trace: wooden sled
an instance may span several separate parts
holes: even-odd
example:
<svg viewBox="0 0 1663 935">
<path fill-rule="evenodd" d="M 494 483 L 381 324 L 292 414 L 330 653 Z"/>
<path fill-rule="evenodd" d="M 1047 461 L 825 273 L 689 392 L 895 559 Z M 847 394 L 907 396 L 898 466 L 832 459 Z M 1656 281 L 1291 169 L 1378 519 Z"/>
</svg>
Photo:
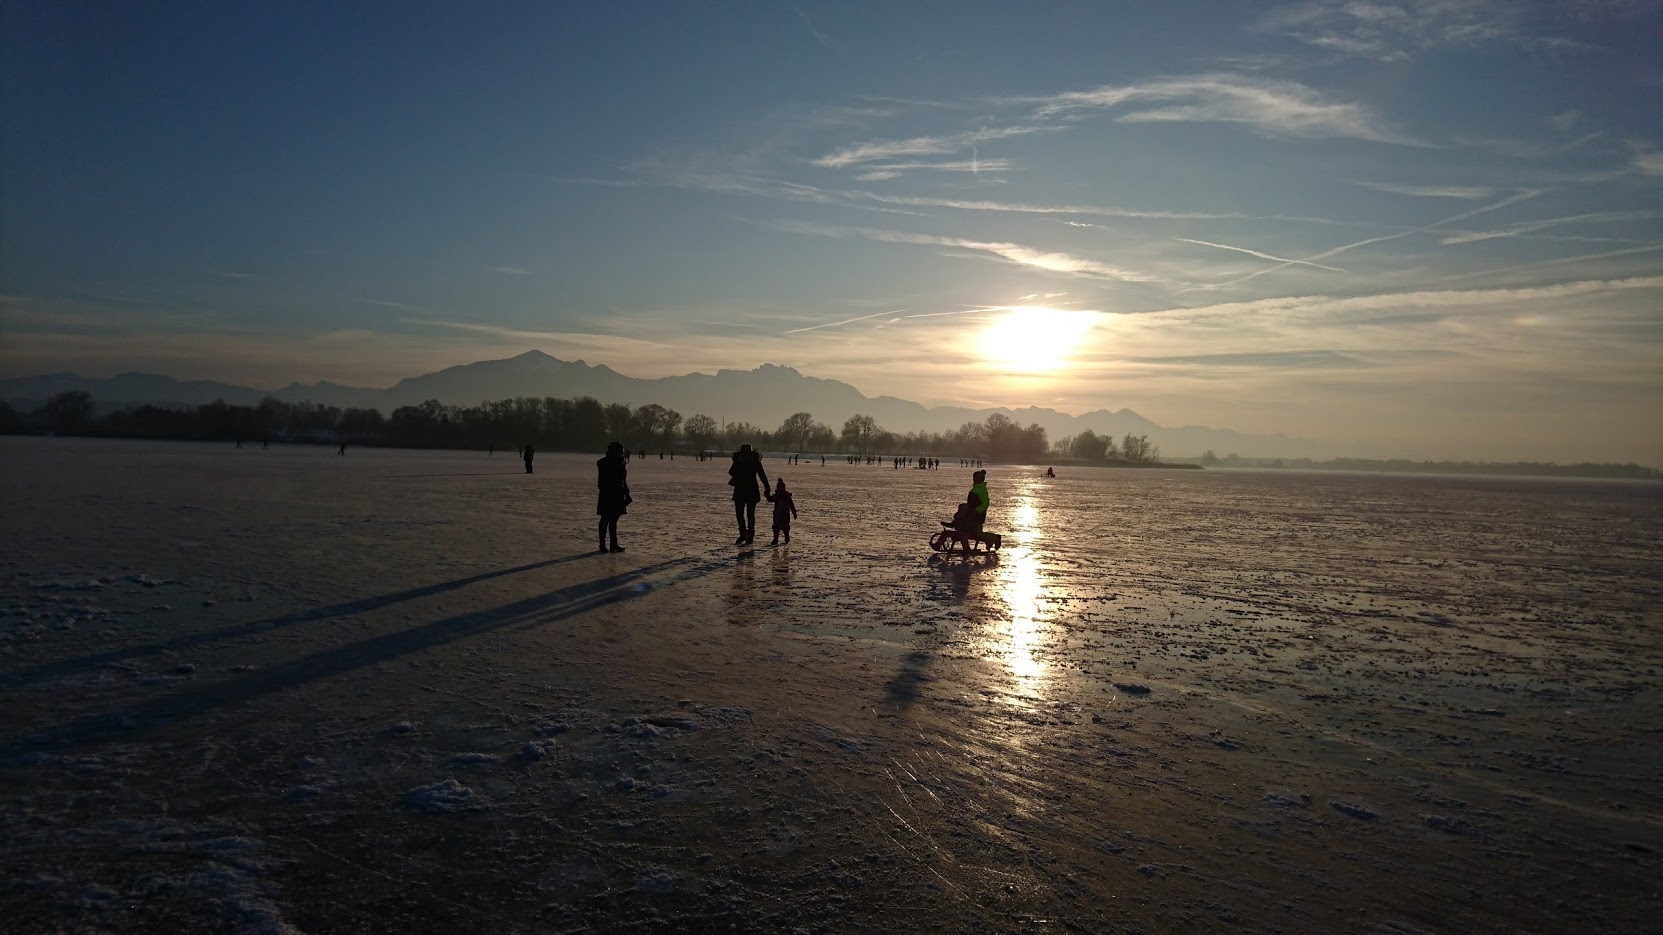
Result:
<svg viewBox="0 0 1663 935">
<path fill-rule="evenodd" d="M 932 536 L 929 543 L 932 550 L 939 552 L 953 552 L 956 548 L 966 553 L 977 551 L 976 545 L 982 546 L 981 551 L 991 552 L 998 551 L 1002 546 L 1002 535 L 985 531 L 977 532 L 966 532 L 951 528 L 943 528 Z"/>
</svg>

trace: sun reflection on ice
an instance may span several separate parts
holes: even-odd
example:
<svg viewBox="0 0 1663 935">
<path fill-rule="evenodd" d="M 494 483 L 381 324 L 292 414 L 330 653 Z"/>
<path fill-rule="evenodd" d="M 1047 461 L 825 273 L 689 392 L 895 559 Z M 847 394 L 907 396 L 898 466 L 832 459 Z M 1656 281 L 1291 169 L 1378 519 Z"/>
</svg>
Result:
<svg viewBox="0 0 1663 935">
<path fill-rule="evenodd" d="M 1034 498 L 1025 493 L 1016 497 L 1010 511 L 1007 538 L 1019 540 L 1021 544 L 1002 551 L 998 589 L 1008 611 L 1001 656 L 1015 682 L 1018 695 L 1031 699 L 1039 699 L 1048 680 L 1046 666 L 1034 656 L 1048 627 L 1045 606 L 1047 592 L 1039 559 L 1032 545 L 1044 537 L 1041 531 L 1041 512 Z"/>
</svg>

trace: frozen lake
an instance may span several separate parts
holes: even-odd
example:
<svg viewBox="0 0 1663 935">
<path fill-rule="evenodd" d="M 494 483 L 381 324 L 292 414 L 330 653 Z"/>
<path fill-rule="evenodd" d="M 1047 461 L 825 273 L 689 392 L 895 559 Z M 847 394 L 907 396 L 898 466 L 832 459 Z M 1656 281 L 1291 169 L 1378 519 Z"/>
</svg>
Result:
<svg viewBox="0 0 1663 935">
<path fill-rule="evenodd" d="M 634 460 L 623 554 L 594 555 L 594 456 L 541 454 L 529 476 L 511 453 L 445 452 L 0 437 L 5 535 L 0 543 L 0 783 L 5 911 L 16 931 L 946 931 L 1629 932 L 1656 924 L 1663 831 L 1663 485 L 1637 482 L 1268 472 L 1099 470 L 988 466 L 1001 555 L 941 558 L 925 542 L 968 489 L 970 469 L 766 463 L 794 491 L 801 514 L 788 547 L 737 547 L 724 461 Z"/>
</svg>

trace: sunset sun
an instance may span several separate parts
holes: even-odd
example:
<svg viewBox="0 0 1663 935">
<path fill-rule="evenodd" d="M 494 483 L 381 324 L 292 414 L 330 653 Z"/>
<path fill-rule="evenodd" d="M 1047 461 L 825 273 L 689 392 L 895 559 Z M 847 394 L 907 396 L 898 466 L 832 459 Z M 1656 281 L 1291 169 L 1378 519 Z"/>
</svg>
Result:
<svg viewBox="0 0 1663 935">
<path fill-rule="evenodd" d="M 980 350 L 985 360 L 1011 370 L 1023 372 L 1045 372 L 1067 367 L 1071 355 L 1082 342 L 1093 326 L 1093 317 L 1091 312 L 1061 310 L 1047 307 L 1013 306 L 983 330 L 980 340 Z"/>
</svg>

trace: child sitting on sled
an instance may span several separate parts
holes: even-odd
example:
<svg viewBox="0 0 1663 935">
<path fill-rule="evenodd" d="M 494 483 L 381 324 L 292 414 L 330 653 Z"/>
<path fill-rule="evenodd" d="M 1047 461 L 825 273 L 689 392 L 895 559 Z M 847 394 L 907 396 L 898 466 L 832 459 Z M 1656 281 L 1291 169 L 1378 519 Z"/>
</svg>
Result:
<svg viewBox="0 0 1663 935">
<path fill-rule="evenodd" d="M 967 497 L 966 501 L 959 505 L 952 519 L 948 521 L 942 521 L 943 526 L 965 533 L 975 533 L 981 530 L 983 519 L 978 510 L 979 500 L 975 493 L 971 492 Z"/>
</svg>

